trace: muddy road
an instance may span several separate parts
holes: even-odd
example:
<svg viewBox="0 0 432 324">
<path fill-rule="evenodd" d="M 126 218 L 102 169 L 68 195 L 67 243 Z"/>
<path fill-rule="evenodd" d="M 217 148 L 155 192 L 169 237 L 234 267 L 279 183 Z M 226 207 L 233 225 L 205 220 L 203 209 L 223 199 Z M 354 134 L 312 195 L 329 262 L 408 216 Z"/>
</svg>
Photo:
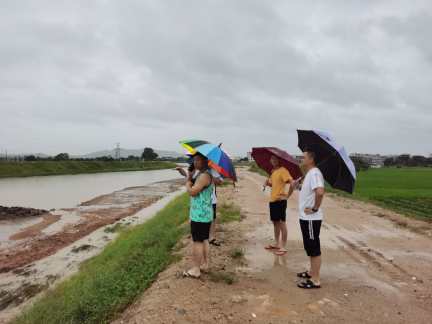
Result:
<svg viewBox="0 0 432 324">
<path fill-rule="evenodd" d="M 432 323 L 432 229 L 430 223 L 415 220 L 375 206 L 342 198 L 331 194 L 325 196 L 323 203 L 324 219 L 321 235 L 323 262 L 321 275 L 322 289 L 303 290 L 296 287 L 300 280 L 295 274 L 308 269 L 309 263 L 302 244 L 297 212 L 298 193 L 294 193 L 288 202 L 287 217 L 288 233 L 287 255 L 277 257 L 274 252 L 263 249 L 271 241 L 273 233 L 268 210 L 269 193 L 262 193 L 263 177 L 243 169 L 238 169 L 239 182 L 236 188 L 230 186 L 218 189 L 219 203 L 232 203 L 240 207 L 245 217 L 242 221 L 220 225 L 217 235 L 222 247 L 211 247 L 211 270 L 222 278 L 234 277 L 234 283 L 229 285 L 224 282 L 214 282 L 211 275 L 205 273 L 200 280 L 179 278 L 181 271 L 191 268 L 193 260 L 193 243 L 188 235 L 181 239 L 185 247 L 176 253 L 182 257 L 181 261 L 173 264 L 159 275 L 157 281 L 113 324 L 124 323 L 344 323 Z M 233 249 L 241 249 L 246 253 L 243 259 L 235 259 L 230 256 Z"/>
</svg>

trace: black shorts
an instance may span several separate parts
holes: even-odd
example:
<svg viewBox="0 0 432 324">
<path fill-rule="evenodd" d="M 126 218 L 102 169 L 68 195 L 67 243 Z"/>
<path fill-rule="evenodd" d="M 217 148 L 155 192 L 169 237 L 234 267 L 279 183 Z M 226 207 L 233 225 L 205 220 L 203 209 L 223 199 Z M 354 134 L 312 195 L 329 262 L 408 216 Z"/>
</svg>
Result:
<svg viewBox="0 0 432 324">
<path fill-rule="evenodd" d="M 316 256 L 321 256 L 320 243 L 320 238 L 319 238 L 322 220 L 304 220 L 300 219 L 300 225 L 302 233 L 303 239 L 304 248 L 306 251 L 307 255 L 311 257 Z"/>
<path fill-rule="evenodd" d="M 204 223 L 191 221 L 191 232 L 193 240 L 193 242 L 204 242 L 204 240 L 208 240 L 209 239 L 209 235 L 211 224 L 211 222 Z"/>
<path fill-rule="evenodd" d="M 281 220 L 286 223 L 286 214 L 287 204 L 287 200 L 282 200 L 280 201 L 271 202 L 269 203 L 270 209 L 270 217 L 271 221 L 276 222 L 280 221 Z"/>
<path fill-rule="evenodd" d="M 212 204 L 213 208 L 213 220 L 217 219 L 216 218 L 216 208 L 217 204 Z"/>
</svg>

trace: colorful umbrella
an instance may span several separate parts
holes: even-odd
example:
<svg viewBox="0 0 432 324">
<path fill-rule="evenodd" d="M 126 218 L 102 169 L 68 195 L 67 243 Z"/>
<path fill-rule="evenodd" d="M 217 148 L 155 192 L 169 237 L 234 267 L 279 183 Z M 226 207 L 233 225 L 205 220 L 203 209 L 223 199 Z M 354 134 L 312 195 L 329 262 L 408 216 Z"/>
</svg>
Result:
<svg viewBox="0 0 432 324">
<path fill-rule="evenodd" d="M 348 156 L 343 146 L 339 144 L 327 133 L 320 131 L 297 130 L 298 134 L 298 147 L 304 152 L 308 150 L 313 150 L 317 152 L 317 158 L 316 165 L 322 173 L 325 179 L 332 187 L 346 192 L 352 194 L 356 178 L 356 173 L 354 164 Z"/>
<path fill-rule="evenodd" d="M 198 152 L 205 156 L 210 160 L 209 165 L 211 167 L 217 171 L 222 175 L 235 181 L 237 181 L 235 169 L 229 157 L 220 147 L 205 141 L 196 139 L 194 140 L 188 140 L 180 142 L 187 150 L 194 154 Z"/>
<path fill-rule="evenodd" d="M 288 170 L 292 177 L 296 180 L 302 177 L 303 174 L 296 160 L 290 155 L 285 151 L 279 149 L 275 147 L 260 147 L 256 148 L 252 148 L 252 152 L 251 155 L 259 167 L 270 175 L 273 171 L 273 166 L 270 160 L 272 153 L 279 157 L 279 165 L 282 166 Z M 265 190 L 265 185 L 263 190 Z"/>
</svg>

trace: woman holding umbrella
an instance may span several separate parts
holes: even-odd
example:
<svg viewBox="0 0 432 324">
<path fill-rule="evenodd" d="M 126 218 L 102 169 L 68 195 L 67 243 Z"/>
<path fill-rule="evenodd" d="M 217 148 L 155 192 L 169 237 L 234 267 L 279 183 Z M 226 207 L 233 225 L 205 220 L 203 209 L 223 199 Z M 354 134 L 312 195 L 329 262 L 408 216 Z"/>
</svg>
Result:
<svg viewBox="0 0 432 324">
<path fill-rule="evenodd" d="M 200 171 L 195 180 L 195 184 L 192 183 L 194 172 L 189 172 L 186 184 L 187 190 L 191 197 L 190 215 L 191 223 L 191 232 L 194 245 L 194 268 L 184 271 L 181 275 L 186 278 L 200 279 L 200 268 L 209 269 L 210 252 L 209 243 L 209 236 L 211 224 L 213 219 L 212 194 L 213 190 L 212 186 L 213 182 L 211 172 L 208 163 L 208 159 L 198 152 L 194 154 L 194 165 L 196 169 Z"/>
</svg>

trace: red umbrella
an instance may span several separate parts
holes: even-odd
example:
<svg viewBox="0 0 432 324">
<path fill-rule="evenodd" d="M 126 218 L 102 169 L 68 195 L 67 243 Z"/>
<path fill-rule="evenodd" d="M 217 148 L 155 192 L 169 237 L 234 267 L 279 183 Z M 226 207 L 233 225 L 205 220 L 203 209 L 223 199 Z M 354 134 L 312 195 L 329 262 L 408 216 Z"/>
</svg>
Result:
<svg viewBox="0 0 432 324">
<path fill-rule="evenodd" d="M 254 159 L 258 166 L 270 175 L 273 170 L 273 166 L 270 160 L 272 154 L 274 154 L 280 158 L 279 165 L 284 167 L 288 170 L 292 177 L 296 180 L 302 177 L 303 174 L 296 160 L 290 155 L 286 152 L 275 147 L 260 147 L 258 148 L 253 148 L 251 155 Z"/>
</svg>

